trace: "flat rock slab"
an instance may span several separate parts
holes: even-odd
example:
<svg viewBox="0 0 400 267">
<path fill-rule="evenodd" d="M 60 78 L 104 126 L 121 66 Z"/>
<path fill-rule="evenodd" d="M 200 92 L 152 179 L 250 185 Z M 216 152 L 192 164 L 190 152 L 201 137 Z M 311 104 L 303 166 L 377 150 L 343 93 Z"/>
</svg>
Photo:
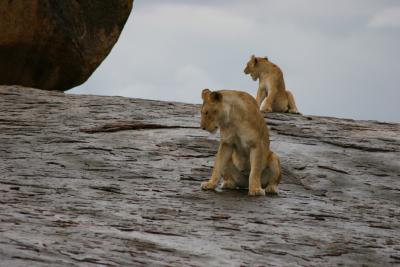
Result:
<svg viewBox="0 0 400 267">
<path fill-rule="evenodd" d="M 270 127 L 272 148 L 280 156 L 284 174 L 279 196 L 248 197 L 247 192 L 238 190 L 206 192 L 200 190 L 200 182 L 209 178 L 217 149 L 219 136 L 210 134 L 199 129 L 199 105 L 124 98 L 75 95 L 24 88 L 2 86 L 0 93 L 0 266 L 292 266 L 394 266 L 400 264 L 400 125 L 370 121 L 360 121 L 323 117 L 280 114 L 267 114 L 266 119 Z"/>
</svg>

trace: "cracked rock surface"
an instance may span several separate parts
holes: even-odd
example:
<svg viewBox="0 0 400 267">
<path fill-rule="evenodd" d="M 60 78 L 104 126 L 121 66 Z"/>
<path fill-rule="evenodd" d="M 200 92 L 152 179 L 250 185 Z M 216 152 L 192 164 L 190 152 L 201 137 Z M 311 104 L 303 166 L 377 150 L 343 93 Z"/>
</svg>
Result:
<svg viewBox="0 0 400 267">
<path fill-rule="evenodd" d="M 0 86 L 0 266 L 269 266 L 400 266 L 400 125 L 370 121 L 360 121 L 323 117 L 280 114 L 267 114 L 266 119 L 270 128 L 272 150 L 280 156 L 283 172 L 279 196 L 248 197 L 247 192 L 242 190 L 207 192 L 200 190 L 200 182 L 209 178 L 217 149 L 219 135 L 211 135 L 199 129 L 199 105 L 113 97 L 74 95 L 10 86 Z"/>
</svg>

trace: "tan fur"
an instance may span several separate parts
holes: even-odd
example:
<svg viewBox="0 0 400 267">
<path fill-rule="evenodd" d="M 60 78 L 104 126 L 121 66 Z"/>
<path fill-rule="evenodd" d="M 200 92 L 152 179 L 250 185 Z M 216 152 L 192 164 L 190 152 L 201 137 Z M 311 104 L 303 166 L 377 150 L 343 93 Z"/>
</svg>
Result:
<svg viewBox="0 0 400 267">
<path fill-rule="evenodd" d="M 254 81 L 259 80 L 259 86 L 256 98 L 257 103 L 261 110 L 265 112 L 280 112 L 299 113 L 295 103 L 293 94 L 289 91 L 286 90 L 282 71 L 278 66 L 271 62 L 266 58 L 256 57 L 252 55 L 244 70 L 245 75 L 250 74 Z"/>
<path fill-rule="evenodd" d="M 215 189 L 221 177 L 224 179 L 222 187 L 231 189 L 238 188 L 248 188 L 249 194 L 253 196 L 260 195 L 265 195 L 265 191 L 268 193 L 277 193 L 277 187 L 280 181 L 281 173 L 280 164 L 278 156 L 270 150 L 269 133 L 264 119 L 258 108 L 257 103 L 252 96 L 244 92 L 229 90 L 224 90 L 211 92 L 208 88 L 202 91 L 203 105 L 201 111 L 201 128 L 212 133 L 220 129 L 221 140 L 215 162 L 210 180 L 201 184 L 201 188 L 205 190 L 211 189 Z"/>
</svg>

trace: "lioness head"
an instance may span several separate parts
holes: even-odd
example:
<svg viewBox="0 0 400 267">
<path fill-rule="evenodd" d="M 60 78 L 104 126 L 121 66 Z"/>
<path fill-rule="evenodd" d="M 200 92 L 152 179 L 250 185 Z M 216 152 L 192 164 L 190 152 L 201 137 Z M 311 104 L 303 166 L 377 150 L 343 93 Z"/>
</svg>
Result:
<svg viewBox="0 0 400 267">
<path fill-rule="evenodd" d="M 203 104 L 201 110 L 201 123 L 200 125 L 203 130 L 206 130 L 211 133 L 215 133 L 219 126 L 219 119 L 222 113 L 222 94 L 216 91 L 212 92 L 208 89 L 203 89 L 202 94 Z"/>
<path fill-rule="evenodd" d="M 260 68 L 260 61 L 262 61 L 264 59 L 268 61 L 268 58 L 266 57 L 262 59 L 260 58 L 258 58 L 253 55 L 252 55 L 245 68 L 244 71 L 245 75 L 250 74 L 253 80 L 255 81 L 259 78 Z"/>
</svg>

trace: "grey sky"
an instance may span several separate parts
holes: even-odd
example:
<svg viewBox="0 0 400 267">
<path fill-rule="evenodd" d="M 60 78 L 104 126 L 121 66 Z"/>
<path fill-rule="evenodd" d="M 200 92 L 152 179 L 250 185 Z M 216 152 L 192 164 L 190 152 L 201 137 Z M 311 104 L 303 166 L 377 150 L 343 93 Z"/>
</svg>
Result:
<svg viewBox="0 0 400 267">
<path fill-rule="evenodd" d="M 117 95 L 142 98 L 201 103 L 200 93 L 203 88 L 218 89 L 236 89 L 246 91 L 254 95 L 258 84 L 243 74 L 243 69 L 251 54 L 266 56 L 283 69 L 287 88 L 294 93 L 299 110 L 304 114 L 322 115 L 360 119 L 371 119 L 400 122 L 400 61 L 400 1 L 394 0 L 253 0 L 249 1 L 229 0 L 202 1 L 180 0 L 135 0 L 132 13 L 119 40 L 108 57 L 85 84 L 68 92 L 75 93 L 106 95 Z"/>
</svg>

